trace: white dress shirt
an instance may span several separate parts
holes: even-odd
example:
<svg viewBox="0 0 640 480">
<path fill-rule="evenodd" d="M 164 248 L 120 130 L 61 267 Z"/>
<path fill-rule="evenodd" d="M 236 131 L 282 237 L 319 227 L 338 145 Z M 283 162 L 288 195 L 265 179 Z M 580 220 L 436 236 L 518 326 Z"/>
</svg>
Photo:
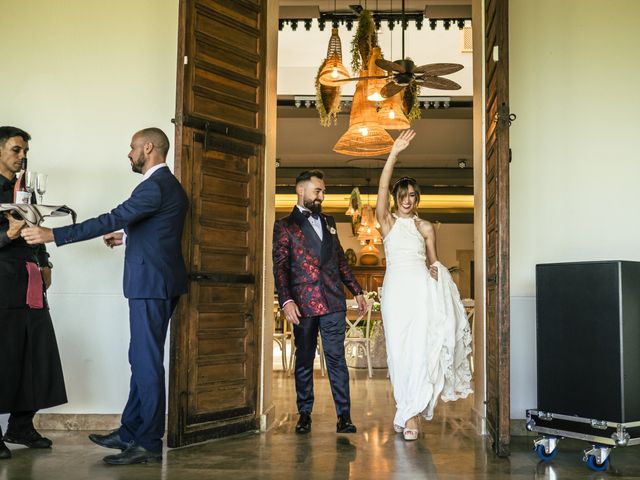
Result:
<svg viewBox="0 0 640 480">
<path fill-rule="evenodd" d="M 141 181 L 142 182 L 148 179 L 153 173 L 161 168 L 168 168 L 168 166 L 166 163 L 162 163 L 152 167 L 145 172 Z"/>
<path fill-rule="evenodd" d="M 321 241 L 322 241 L 323 237 L 322 220 L 320 216 L 316 219 L 309 215 L 308 220 Z M 311 213 L 308 209 L 299 205 L 296 205 L 300 212 L 303 212 L 307 211 Z"/>
</svg>

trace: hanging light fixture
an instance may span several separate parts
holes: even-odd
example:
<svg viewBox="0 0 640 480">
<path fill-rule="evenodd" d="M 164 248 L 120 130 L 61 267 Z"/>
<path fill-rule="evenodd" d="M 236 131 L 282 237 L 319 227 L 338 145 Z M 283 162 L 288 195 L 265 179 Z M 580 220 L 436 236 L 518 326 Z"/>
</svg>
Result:
<svg viewBox="0 0 640 480">
<path fill-rule="evenodd" d="M 332 33 L 330 38 L 324 67 L 320 73 L 318 80 L 322 85 L 329 86 L 341 86 L 343 84 L 337 81 L 350 78 L 349 72 L 343 64 L 342 59 L 341 41 L 338 32 L 338 28 L 332 28 Z"/>
<path fill-rule="evenodd" d="M 405 114 L 402 107 L 402 98 L 398 95 L 390 97 L 379 103 L 378 114 L 378 123 L 384 128 L 388 130 L 404 130 L 411 127 L 410 123 Z"/>
<path fill-rule="evenodd" d="M 387 79 L 383 78 L 378 78 L 374 79 L 369 79 L 367 83 L 367 100 L 381 103 L 384 99 L 380 93 L 381 90 L 387 82 Z M 376 65 L 375 61 L 383 58 L 380 47 L 374 47 L 370 56 L 369 60 L 367 76 L 383 76 L 388 74 L 383 69 Z"/>
<path fill-rule="evenodd" d="M 383 155 L 390 152 L 393 144 L 393 139 L 379 123 L 378 113 L 376 111 L 375 105 L 365 99 L 366 80 L 358 82 L 353 99 L 350 117 L 350 125 L 348 129 L 334 146 L 333 150 L 342 154 L 354 156 L 368 156 Z"/>
</svg>

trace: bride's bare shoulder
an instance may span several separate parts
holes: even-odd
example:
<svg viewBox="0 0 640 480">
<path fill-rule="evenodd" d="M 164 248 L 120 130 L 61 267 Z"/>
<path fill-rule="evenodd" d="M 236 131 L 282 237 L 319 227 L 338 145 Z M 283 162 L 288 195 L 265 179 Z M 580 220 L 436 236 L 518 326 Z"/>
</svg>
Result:
<svg viewBox="0 0 640 480">
<path fill-rule="evenodd" d="M 432 235 L 435 233 L 435 229 L 433 224 L 427 220 L 423 219 L 420 218 L 416 216 L 414 219 L 416 226 L 420 232 L 424 235 Z"/>
</svg>

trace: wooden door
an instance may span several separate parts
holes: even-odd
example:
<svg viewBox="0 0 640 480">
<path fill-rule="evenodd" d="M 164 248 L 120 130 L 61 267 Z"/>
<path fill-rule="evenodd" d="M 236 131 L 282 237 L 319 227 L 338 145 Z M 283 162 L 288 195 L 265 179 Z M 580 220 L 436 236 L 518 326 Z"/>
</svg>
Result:
<svg viewBox="0 0 640 480">
<path fill-rule="evenodd" d="M 179 24 L 175 170 L 190 199 L 190 211 L 185 228 L 183 248 L 190 276 L 189 292 L 182 299 L 172 321 L 169 402 L 168 446 L 175 447 L 258 428 L 259 343 L 261 310 L 261 282 L 263 230 L 263 208 L 259 200 L 263 197 L 263 184 L 265 57 L 265 0 L 180 0 Z"/>
<path fill-rule="evenodd" d="M 510 333 L 509 272 L 509 126 L 511 122 L 509 110 L 508 77 L 508 0 L 485 0 L 486 88 L 486 281 L 487 285 L 486 300 L 486 335 L 487 426 L 496 452 L 499 456 L 508 456 L 510 452 L 509 420 L 510 416 L 509 364 L 510 358 L 509 337 Z"/>
</svg>

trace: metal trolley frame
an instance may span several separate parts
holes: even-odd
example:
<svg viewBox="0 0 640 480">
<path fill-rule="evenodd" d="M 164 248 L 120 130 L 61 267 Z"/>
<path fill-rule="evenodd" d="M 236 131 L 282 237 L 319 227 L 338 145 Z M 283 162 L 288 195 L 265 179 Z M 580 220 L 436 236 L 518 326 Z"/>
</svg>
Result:
<svg viewBox="0 0 640 480">
<path fill-rule="evenodd" d="M 551 462 L 558 454 L 557 446 L 559 441 L 564 438 L 583 440 L 591 443 L 591 448 L 585 449 L 583 459 L 591 470 L 598 471 L 605 471 L 609 465 L 609 458 L 612 448 L 630 446 L 640 444 L 640 421 L 624 423 L 613 422 L 541 411 L 536 409 L 528 409 L 527 414 L 526 429 L 543 435 L 534 441 L 534 449 L 541 460 Z"/>
</svg>

